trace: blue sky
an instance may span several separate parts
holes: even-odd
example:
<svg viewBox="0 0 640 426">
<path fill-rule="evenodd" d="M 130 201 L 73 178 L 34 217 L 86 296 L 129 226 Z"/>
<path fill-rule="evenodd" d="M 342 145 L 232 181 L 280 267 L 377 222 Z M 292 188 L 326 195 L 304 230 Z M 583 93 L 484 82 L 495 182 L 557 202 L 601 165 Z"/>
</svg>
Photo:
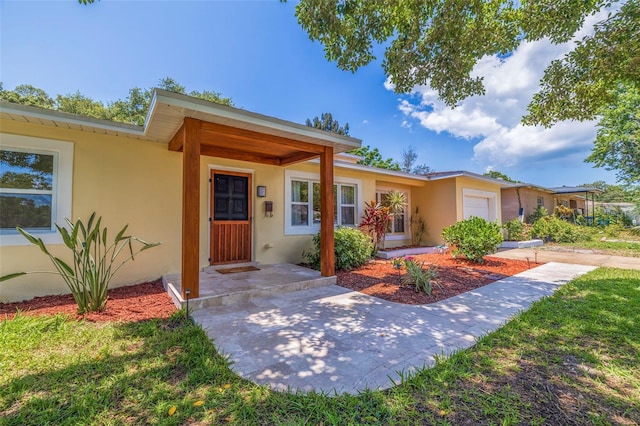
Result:
<svg viewBox="0 0 640 426">
<path fill-rule="evenodd" d="M 213 90 L 231 98 L 237 107 L 299 123 L 329 111 L 340 123 L 349 122 L 351 135 L 363 140 L 363 144 L 378 148 L 384 156 L 400 160 L 403 149 L 413 146 L 419 154 L 418 163 L 425 163 L 437 171 L 464 170 L 481 173 L 489 169 L 498 170 L 515 179 L 547 186 L 574 185 L 601 180 L 615 184 L 614 174 L 582 162 L 590 151 L 595 133 L 595 123 L 563 123 L 551 129 L 520 126 L 518 122 L 548 62 L 566 51 L 567 46 L 554 46 L 544 41 L 524 45 L 506 59 L 484 58 L 475 71 L 485 77 L 488 95 L 467 100 L 454 110 L 443 106 L 428 87 L 416 87 L 411 95 L 394 94 L 381 68 L 382 49 L 377 61 L 353 73 L 340 70 L 325 59 L 321 44 L 310 41 L 295 19 L 295 2 L 223 1 L 117 1 L 103 0 L 88 6 L 79 5 L 75 0 L 60 1 L 0 1 L 0 79 L 7 90 L 21 84 L 31 84 L 53 95 L 79 92 L 105 103 L 126 97 L 130 88 L 155 86 L 160 78 L 170 76 L 190 90 Z"/>
</svg>

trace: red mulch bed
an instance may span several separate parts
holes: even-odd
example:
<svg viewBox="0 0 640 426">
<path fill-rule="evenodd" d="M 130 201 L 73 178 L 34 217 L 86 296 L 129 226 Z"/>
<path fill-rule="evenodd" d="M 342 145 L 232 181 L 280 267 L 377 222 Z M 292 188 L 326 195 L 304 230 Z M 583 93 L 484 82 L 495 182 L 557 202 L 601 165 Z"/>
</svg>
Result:
<svg viewBox="0 0 640 426">
<path fill-rule="evenodd" d="M 23 302 L 11 303 L 0 303 L 0 319 L 12 319 L 18 309 L 25 315 L 54 315 L 58 313 L 66 314 L 79 320 L 83 319 L 87 321 L 96 322 L 131 321 L 140 321 L 155 318 L 165 318 L 174 313 L 177 309 L 164 288 L 160 279 L 155 281 L 129 286 L 115 288 L 108 291 L 108 299 L 105 311 L 81 315 L 77 315 L 77 306 L 71 294 L 39 297 Z"/>
<path fill-rule="evenodd" d="M 391 260 L 373 260 L 361 268 L 351 271 L 338 271 L 337 276 L 337 283 L 343 287 L 394 302 L 408 304 L 427 304 L 439 301 L 486 285 L 497 280 L 517 274 L 537 265 L 526 261 L 486 257 L 483 264 L 474 263 L 464 259 L 455 259 L 449 254 L 428 254 L 411 256 L 418 262 L 425 262 L 425 266 L 434 264 L 437 268 L 438 275 L 434 283 L 431 295 L 427 295 L 423 292 L 416 292 L 414 287 L 402 286 L 397 270 L 393 268 Z M 402 267 L 399 275 L 403 276 L 407 272 Z"/>
<path fill-rule="evenodd" d="M 416 261 L 438 266 L 438 274 L 431 296 L 416 292 L 412 287 L 401 287 L 397 269 L 393 268 L 390 260 L 375 260 L 356 270 L 336 272 L 338 284 L 349 289 L 395 302 L 409 304 L 429 304 L 483 286 L 502 278 L 516 274 L 537 265 L 523 261 L 487 257 L 484 264 L 476 264 L 463 259 L 453 259 L 450 254 L 427 254 L 412 256 Z M 14 303 L 0 303 L 0 319 L 12 319 L 18 309 L 25 315 L 54 315 L 58 313 L 66 314 L 77 319 L 95 322 L 122 321 L 139 321 L 155 318 L 166 318 L 176 311 L 176 307 L 164 289 L 160 279 L 152 282 L 116 288 L 109 290 L 109 297 L 105 311 L 78 316 L 75 301 L 71 295 L 61 295 L 38 297 L 27 301 Z M 404 267 L 399 274 L 405 274 Z"/>
</svg>

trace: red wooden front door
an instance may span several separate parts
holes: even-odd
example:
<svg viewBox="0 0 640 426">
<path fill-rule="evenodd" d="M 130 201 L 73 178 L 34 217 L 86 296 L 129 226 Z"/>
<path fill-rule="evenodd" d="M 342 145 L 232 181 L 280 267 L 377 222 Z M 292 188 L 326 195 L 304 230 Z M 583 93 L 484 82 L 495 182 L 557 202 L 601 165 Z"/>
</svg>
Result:
<svg viewBox="0 0 640 426">
<path fill-rule="evenodd" d="M 251 261 L 251 174 L 211 170 L 211 177 L 212 183 L 210 241 L 211 264 L 235 263 Z"/>
</svg>

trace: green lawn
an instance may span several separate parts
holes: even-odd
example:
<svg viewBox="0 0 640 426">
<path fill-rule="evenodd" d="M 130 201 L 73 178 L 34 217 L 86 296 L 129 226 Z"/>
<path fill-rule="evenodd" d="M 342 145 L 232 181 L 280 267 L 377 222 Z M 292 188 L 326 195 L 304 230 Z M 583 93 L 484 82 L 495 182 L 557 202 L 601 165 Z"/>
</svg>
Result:
<svg viewBox="0 0 640 426">
<path fill-rule="evenodd" d="M 248 424 L 348 425 L 357 424 L 640 424 L 640 271 L 599 269 L 566 285 L 552 297 L 543 300 L 499 330 L 481 339 L 477 345 L 409 378 L 391 390 L 366 392 L 356 396 L 276 393 L 241 379 L 229 370 L 227 362 L 215 350 L 202 330 L 180 314 L 170 319 L 124 324 L 78 323 L 59 316 L 40 318 L 20 316 L 13 320 L 0 321 L 0 424 L 16 425 L 33 424 Z"/>
</svg>

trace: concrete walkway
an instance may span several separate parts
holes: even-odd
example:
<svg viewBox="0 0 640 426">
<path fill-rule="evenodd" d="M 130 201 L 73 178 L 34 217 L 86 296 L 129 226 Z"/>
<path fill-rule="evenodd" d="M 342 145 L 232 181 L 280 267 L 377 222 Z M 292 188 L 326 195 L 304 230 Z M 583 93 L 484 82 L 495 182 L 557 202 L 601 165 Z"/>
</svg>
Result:
<svg viewBox="0 0 640 426">
<path fill-rule="evenodd" d="M 526 260 L 527 258 L 532 262 L 536 260 L 541 263 L 555 262 L 596 266 L 640 270 L 640 258 L 617 256 L 602 254 L 596 254 L 589 250 L 580 250 L 564 251 L 535 248 L 523 248 L 519 249 L 507 249 L 491 255 L 493 257 L 498 257 L 521 260 Z"/>
<path fill-rule="evenodd" d="M 550 263 L 435 304 L 413 306 L 393 303 L 333 285 L 255 299 L 233 305 L 204 308 L 193 313 L 194 320 L 200 323 L 221 353 L 228 355 L 233 362 L 232 369 L 242 377 L 278 390 L 294 390 L 356 393 L 364 389 L 387 388 L 400 379 L 399 372 L 413 372 L 423 366 L 433 366 L 436 356 L 472 346 L 477 338 L 498 328 L 520 311 L 525 310 L 535 301 L 552 294 L 559 286 L 595 268 L 590 266 Z"/>
</svg>

